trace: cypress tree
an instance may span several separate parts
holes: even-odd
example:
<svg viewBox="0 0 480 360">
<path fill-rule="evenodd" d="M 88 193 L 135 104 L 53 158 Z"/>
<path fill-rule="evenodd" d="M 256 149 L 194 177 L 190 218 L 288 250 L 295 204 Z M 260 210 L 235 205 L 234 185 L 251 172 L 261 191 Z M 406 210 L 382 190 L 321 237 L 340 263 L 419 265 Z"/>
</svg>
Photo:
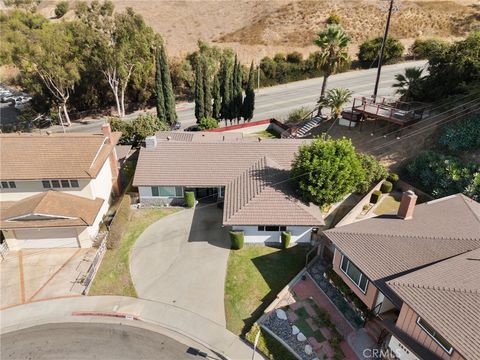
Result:
<svg viewBox="0 0 480 360">
<path fill-rule="evenodd" d="M 236 66 L 235 79 L 234 100 L 235 116 L 238 122 L 242 116 L 243 91 L 242 84 L 243 78 L 242 74 L 242 70 L 240 62 L 238 61 Z"/>
<path fill-rule="evenodd" d="M 242 110 L 242 114 L 244 118 L 244 120 L 249 121 L 253 118 L 254 109 L 255 105 L 255 95 L 254 88 L 255 84 L 254 73 L 254 66 L 252 61 L 248 77 L 248 81 L 246 85 L 245 92 L 245 98 L 243 102 Z"/>
<path fill-rule="evenodd" d="M 218 120 L 220 119 L 222 102 L 221 93 L 220 78 L 219 80 L 220 75 L 216 74 L 214 78 L 212 90 L 213 105 L 212 106 L 212 117 Z"/>
<path fill-rule="evenodd" d="M 161 67 L 161 73 L 163 88 L 163 92 L 165 108 L 165 112 L 166 120 L 168 124 L 172 125 L 177 121 L 177 116 L 175 106 L 175 99 L 168 62 L 163 44 L 160 49 Z"/>
<path fill-rule="evenodd" d="M 209 73 L 208 66 L 206 59 L 203 59 L 202 63 L 203 71 L 203 82 L 204 104 L 204 115 L 205 117 L 209 117 L 211 115 L 212 111 L 212 98 Z"/>
<path fill-rule="evenodd" d="M 221 112 L 221 117 L 226 121 L 231 118 L 231 102 L 232 96 L 231 92 L 232 86 L 232 78 L 231 74 L 230 67 L 226 58 L 224 58 L 221 68 L 221 93 L 222 97 Z"/>
<path fill-rule="evenodd" d="M 203 67 L 201 63 L 197 62 L 196 68 L 195 83 L 195 116 L 197 120 L 197 124 L 205 115 L 205 111 L 204 107 L 205 103 L 204 98 L 204 89 L 203 84 L 204 86 L 203 75 Z"/>
<path fill-rule="evenodd" d="M 156 95 L 156 104 L 157 116 L 159 123 L 166 123 L 166 118 L 165 99 L 163 90 L 162 71 L 162 58 L 160 53 L 157 54 L 156 69 L 155 83 Z"/>
</svg>

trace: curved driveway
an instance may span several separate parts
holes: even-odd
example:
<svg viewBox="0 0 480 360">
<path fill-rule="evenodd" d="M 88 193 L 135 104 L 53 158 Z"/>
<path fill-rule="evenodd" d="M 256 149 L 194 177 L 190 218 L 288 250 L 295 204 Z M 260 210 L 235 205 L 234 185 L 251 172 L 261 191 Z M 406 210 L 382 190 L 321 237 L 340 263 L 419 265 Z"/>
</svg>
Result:
<svg viewBox="0 0 480 360">
<path fill-rule="evenodd" d="M 135 288 L 139 297 L 145 299 L 164 302 L 194 312 L 225 327 L 224 288 L 227 262 L 229 253 L 229 243 L 228 230 L 221 227 L 222 210 L 217 208 L 215 204 L 200 204 L 194 209 L 188 209 L 162 219 L 148 227 L 137 240 L 130 256 L 130 269 Z"/>
</svg>

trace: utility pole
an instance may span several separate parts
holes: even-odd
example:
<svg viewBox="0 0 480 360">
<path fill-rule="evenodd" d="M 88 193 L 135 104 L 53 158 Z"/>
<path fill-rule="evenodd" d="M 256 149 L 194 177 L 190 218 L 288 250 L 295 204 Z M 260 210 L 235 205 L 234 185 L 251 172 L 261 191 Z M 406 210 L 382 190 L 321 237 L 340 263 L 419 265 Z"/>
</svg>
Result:
<svg viewBox="0 0 480 360">
<path fill-rule="evenodd" d="M 393 10 L 394 0 L 388 0 L 390 1 L 385 29 L 384 35 L 380 52 L 376 78 L 373 96 L 373 102 L 376 102 L 377 95 L 379 83 L 381 72 L 382 63 L 384 55 L 386 43 L 388 36 L 389 29 L 392 12 Z"/>
</svg>

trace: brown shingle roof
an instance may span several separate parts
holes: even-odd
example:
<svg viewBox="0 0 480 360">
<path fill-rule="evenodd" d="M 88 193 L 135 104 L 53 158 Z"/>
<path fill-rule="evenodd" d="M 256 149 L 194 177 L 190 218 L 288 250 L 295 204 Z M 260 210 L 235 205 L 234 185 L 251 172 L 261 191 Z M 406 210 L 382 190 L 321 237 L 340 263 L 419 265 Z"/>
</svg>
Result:
<svg viewBox="0 0 480 360">
<path fill-rule="evenodd" d="M 465 359 L 477 359 L 480 346 L 480 248 L 454 257 L 389 281 L 388 284 L 413 310 L 445 338 Z"/>
<path fill-rule="evenodd" d="M 233 132 L 207 132 L 201 131 L 195 132 L 173 131 L 160 131 L 155 134 L 157 140 L 162 141 L 169 141 L 192 142 L 215 142 L 230 141 L 228 142 L 237 141 L 244 141 L 243 133 Z"/>
<path fill-rule="evenodd" d="M 87 226 L 92 225 L 101 207 L 105 200 L 98 198 L 94 200 L 57 191 L 50 190 L 21 200 L 2 209 L 0 216 L 0 228 L 5 229 L 43 227 L 68 226 Z"/>
<path fill-rule="evenodd" d="M 324 225 L 323 217 L 318 207 L 312 204 L 308 205 L 296 198 L 293 186 L 289 179 L 289 170 L 281 167 L 275 162 L 266 157 L 264 157 L 255 162 L 253 166 L 237 177 L 226 186 L 223 220 L 223 225 L 294 225 L 317 226 Z"/>
<path fill-rule="evenodd" d="M 52 134 L 48 135 L 30 134 L 0 134 L 0 180 L 26 180 L 49 179 L 72 179 L 95 178 L 115 145 L 119 140 L 121 133 L 112 133 L 112 146 L 102 134 Z"/>
<path fill-rule="evenodd" d="M 480 247 L 480 204 L 462 195 L 458 194 L 441 199 L 418 205 L 415 208 L 412 220 L 403 220 L 391 215 L 386 215 L 361 221 L 323 232 L 334 244 L 343 253 L 365 273 L 373 281 L 397 274 L 475 249 Z"/>
<path fill-rule="evenodd" d="M 140 154 L 133 182 L 135 186 L 179 186 L 208 187 L 225 186 L 224 225 L 292 225 L 317 226 L 325 224 L 318 206 L 305 204 L 295 197 L 295 190 L 292 183 L 288 181 L 292 161 L 300 145 L 308 142 L 308 140 L 271 140 L 265 139 L 260 141 L 242 140 L 235 137 L 233 139 L 210 137 L 199 141 L 183 142 L 178 140 L 172 141 L 159 141 L 156 148 L 142 148 Z"/>
</svg>

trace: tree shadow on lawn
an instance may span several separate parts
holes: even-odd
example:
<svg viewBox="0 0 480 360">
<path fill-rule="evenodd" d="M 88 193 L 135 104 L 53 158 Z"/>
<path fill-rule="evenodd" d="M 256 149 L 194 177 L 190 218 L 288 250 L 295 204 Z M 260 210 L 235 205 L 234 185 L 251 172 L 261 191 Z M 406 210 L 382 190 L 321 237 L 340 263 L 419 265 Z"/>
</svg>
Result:
<svg viewBox="0 0 480 360">
<path fill-rule="evenodd" d="M 286 249 L 274 252 L 269 254 L 256 257 L 251 260 L 271 290 L 261 299 L 261 305 L 254 310 L 249 318 L 243 319 L 244 325 L 240 334 L 244 336 L 263 313 L 266 308 L 274 301 L 278 293 L 302 270 L 305 265 L 305 257 L 310 247 L 309 245 L 297 245 Z"/>
</svg>

